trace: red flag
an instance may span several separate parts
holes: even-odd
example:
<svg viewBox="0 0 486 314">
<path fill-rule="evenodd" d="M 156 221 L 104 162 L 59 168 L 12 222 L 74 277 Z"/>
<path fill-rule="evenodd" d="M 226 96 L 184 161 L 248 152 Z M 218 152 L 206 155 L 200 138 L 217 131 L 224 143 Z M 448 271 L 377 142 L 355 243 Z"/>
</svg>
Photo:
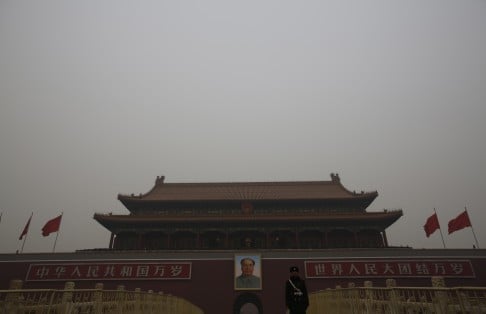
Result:
<svg viewBox="0 0 486 314">
<path fill-rule="evenodd" d="M 55 218 L 50 220 L 46 223 L 42 229 L 42 235 L 44 236 L 48 236 L 50 233 L 57 232 L 59 231 L 62 217 L 62 213 L 61 215 Z"/>
<path fill-rule="evenodd" d="M 428 237 L 438 229 L 440 229 L 440 227 L 437 214 L 435 212 L 433 215 L 428 218 L 425 225 L 424 224 L 424 229 L 427 237 Z"/>
<path fill-rule="evenodd" d="M 25 226 L 20 236 L 19 235 L 19 240 L 22 240 L 25 235 L 27 235 L 31 220 L 33 213 L 32 213 Z"/>
<path fill-rule="evenodd" d="M 471 223 L 469 219 L 467 211 L 465 211 L 459 215 L 454 219 L 450 220 L 448 224 L 448 233 L 450 234 L 454 232 L 462 229 L 471 226 Z"/>
</svg>

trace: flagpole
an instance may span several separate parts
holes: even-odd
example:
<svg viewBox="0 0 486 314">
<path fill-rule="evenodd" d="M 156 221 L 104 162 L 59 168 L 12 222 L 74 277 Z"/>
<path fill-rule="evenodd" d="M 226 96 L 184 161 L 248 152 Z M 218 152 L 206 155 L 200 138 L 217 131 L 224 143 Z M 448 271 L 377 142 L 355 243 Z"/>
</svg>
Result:
<svg viewBox="0 0 486 314">
<path fill-rule="evenodd" d="M 468 213 L 468 218 L 471 225 L 471 229 L 476 243 L 476 245 L 478 249 L 480 248 L 479 245 L 478 241 L 473 228 L 470 217 L 469 218 L 469 214 Z M 467 213 L 467 208 L 465 205 L 465 210 Z"/>
<path fill-rule="evenodd" d="M 441 228 L 439 226 L 439 230 L 440 232 L 443 245 L 444 248 L 446 248 L 445 242 L 444 239 Z M 437 217 L 438 217 L 437 213 L 435 208 L 434 207 L 434 211 Z"/>
<path fill-rule="evenodd" d="M 27 233 L 24 238 L 20 252 L 21 254 L 23 251 L 23 250 L 26 240 L 28 233 Z"/>
<path fill-rule="evenodd" d="M 54 254 L 55 250 L 55 249 L 59 233 L 59 229 L 56 234 L 55 243 L 54 241 L 53 251 L 52 251 Z M 62 221 L 63 212 L 61 214 L 61 219 Z"/>
<path fill-rule="evenodd" d="M 26 241 L 26 239 L 28 235 L 28 229 L 27 231 L 24 238 L 20 252 L 21 253 L 23 253 L 23 249 Z M 28 222 L 29 226 L 30 229 L 30 224 L 32 216 L 33 216 L 33 212 L 32 212 Z"/>
</svg>

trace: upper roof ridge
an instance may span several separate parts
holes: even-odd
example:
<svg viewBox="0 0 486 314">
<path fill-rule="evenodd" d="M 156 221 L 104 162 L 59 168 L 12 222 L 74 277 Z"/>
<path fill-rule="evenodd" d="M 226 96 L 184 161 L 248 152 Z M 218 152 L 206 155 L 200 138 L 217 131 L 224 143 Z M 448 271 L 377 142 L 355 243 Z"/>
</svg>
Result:
<svg viewBox="0 0 486 314">
<path fill-rule="evenodd" d="M 207 185 L 238 185 L 293 185 L 297 184 L 301 185 L 324 184 L 333 184 L 340 183 L 340 178 L 338 173 L 330 173 L 331 180 L 289 180 L 279 181 L 275 180 L 269 181 L 225 181 L 203 182 L 165 182 L 165 176 L 157 176 L 155 181 L 155 185 Z"/>
</svg>

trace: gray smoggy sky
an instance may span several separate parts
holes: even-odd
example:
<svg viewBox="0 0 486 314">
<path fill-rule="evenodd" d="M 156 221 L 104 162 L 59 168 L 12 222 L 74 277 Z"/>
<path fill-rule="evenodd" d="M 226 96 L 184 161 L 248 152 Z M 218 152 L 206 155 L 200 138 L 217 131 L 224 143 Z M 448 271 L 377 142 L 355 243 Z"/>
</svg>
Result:
<svg viewBox="0 0 486 314">
<path fill-rule="evenodd" d="M 205 1 L 40 1 L 0 0 L 0 210 L 3 214 L 0 224 L 0 253 L 12 253 L 21 248 L 19 236 L 32 211 L 34 215 L 23 252 L 50 252 L 56 236 L 42 237 L 40 229 L 50 219 L 64 212 L 56 251 L 108 247 L 110 233 L 91 218 L 95 212 L 128 214 L 116 194 L 145 193 L 152 187 L 157 175 L 166 175 L 166 182 L 198 182 L 330 180 L 330 172 L 339 172 L 343 185 L 351 190 L 380 192 L 368 211 L 402 208 L 405 215 L 386 231 L 391 245 L 421 248 L 442 248 L 439 231 L 426 239 L 423 225 L 436 207 L 447 247 L 468 249 L 475 243 L 471 227 L 448 235 L 446 223 L 467 208 L 480 246 L 486 247 L 485 214 L 486 170 L 486 1 L 376 1 L 254 1 L 209 0 Z"/>
</svg>

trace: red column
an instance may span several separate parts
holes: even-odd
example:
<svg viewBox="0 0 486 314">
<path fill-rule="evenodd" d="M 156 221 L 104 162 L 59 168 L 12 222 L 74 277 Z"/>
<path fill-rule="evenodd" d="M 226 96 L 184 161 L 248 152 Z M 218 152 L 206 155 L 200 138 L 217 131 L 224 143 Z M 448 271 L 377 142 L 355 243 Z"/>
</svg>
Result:
<svg viewBox="0 0 486 314">
<path fill-rule="evenodd" d="M 299 232 L 300 231 L 296 230 L 296 239 L 295 237 L 296 241 L 296 246 L 298 250 L 300 247 L 300 241 Z"/>
</svg>

